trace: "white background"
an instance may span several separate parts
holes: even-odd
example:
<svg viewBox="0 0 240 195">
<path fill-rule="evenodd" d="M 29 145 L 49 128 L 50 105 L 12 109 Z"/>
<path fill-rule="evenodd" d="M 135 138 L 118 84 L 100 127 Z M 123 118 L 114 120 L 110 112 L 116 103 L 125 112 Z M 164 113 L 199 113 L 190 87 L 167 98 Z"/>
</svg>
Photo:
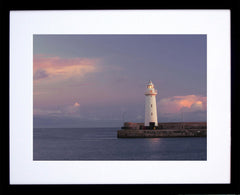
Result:
<svg viewBox="0 0 240 195">
<path fill-rule="evenodd" d="M 230 183 L 230 177 L 230 10 L 224 10 L 120 10 L 112 11 L 108 10 L 93 11 L 10 11 L 10 184 L 101 184 L 136 183 L 140 184 L 171 183 Z M 33 38 L 33 34 L 207 34 L 207 161 L 33 161 Z"/>
</svg>

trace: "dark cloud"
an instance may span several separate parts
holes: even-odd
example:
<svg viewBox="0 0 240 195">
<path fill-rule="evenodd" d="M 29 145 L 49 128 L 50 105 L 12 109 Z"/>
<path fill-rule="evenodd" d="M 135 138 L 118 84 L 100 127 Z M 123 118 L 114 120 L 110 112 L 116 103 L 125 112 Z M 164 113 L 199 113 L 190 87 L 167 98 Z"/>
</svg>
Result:
<svg viewBox="0 0 240 195">
<path fill-rule="evenodd" d="M 33 78 L 35 80 L 39 80 L 40 79 L 47 78 L 49 76 L 46 71 L 42 69 L 39 69 L 34 73 Z"/>
</svg>

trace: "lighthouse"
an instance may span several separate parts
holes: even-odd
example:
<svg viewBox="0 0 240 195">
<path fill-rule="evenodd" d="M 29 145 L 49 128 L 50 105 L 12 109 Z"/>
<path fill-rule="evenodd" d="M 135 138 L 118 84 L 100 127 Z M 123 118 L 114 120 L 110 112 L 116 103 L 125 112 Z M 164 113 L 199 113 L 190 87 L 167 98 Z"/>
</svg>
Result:
<svg viewBox="0 0 240 195">
<path fill-rule="evenodd" d="M 154 87 L 154 83 L 153 85 L 152 81 L 149 81 L 147 85 L 147 87 L 145 93 L 145 126 L 152 126 L 154 123 L 154 126 L 158 126 L 157 112 L 156 99 L 157 91 Z"/>
</svg>

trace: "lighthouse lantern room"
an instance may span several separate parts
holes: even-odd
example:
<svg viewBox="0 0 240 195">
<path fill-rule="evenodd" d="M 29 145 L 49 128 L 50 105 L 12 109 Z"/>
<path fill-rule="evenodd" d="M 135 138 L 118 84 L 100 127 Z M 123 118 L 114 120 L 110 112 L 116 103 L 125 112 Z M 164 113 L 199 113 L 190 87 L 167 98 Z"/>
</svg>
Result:
<svg viewBox="0 0 240 195">
<path fill-rule="evenodd" d="M 152 81 L 149 81 L 147 85 L 147 87 L 145 93 L 145 126 L 158 126 L 157 112 L 156 99 L 157 91 L 154 87 L 154 83 L 153 85 Z"/>
</svg>

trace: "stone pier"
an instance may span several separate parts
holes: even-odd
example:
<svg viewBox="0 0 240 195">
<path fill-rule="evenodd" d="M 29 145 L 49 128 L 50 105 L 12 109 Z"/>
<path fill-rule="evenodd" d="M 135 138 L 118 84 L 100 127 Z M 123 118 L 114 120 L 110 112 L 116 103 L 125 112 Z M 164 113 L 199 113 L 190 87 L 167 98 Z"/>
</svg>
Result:
<svg viewBox="0 0 240 195">
<path fill-rule="evenodd" d="M 145 127 L 143 123 L 134 123 L 126 122 L 122 128 L 122 130 L 118 130 L 117 135 L 118 138 L 148 138 L 169 137 L 206 137 L 207 133 L 207 126 L 206 122 L 186 122 L 180 123 L 182 122 L 174 123 L 158 123 L 158 126 L 154 127 L 153 129 L 149 129 L 149 127 Z"/>
</svg>

